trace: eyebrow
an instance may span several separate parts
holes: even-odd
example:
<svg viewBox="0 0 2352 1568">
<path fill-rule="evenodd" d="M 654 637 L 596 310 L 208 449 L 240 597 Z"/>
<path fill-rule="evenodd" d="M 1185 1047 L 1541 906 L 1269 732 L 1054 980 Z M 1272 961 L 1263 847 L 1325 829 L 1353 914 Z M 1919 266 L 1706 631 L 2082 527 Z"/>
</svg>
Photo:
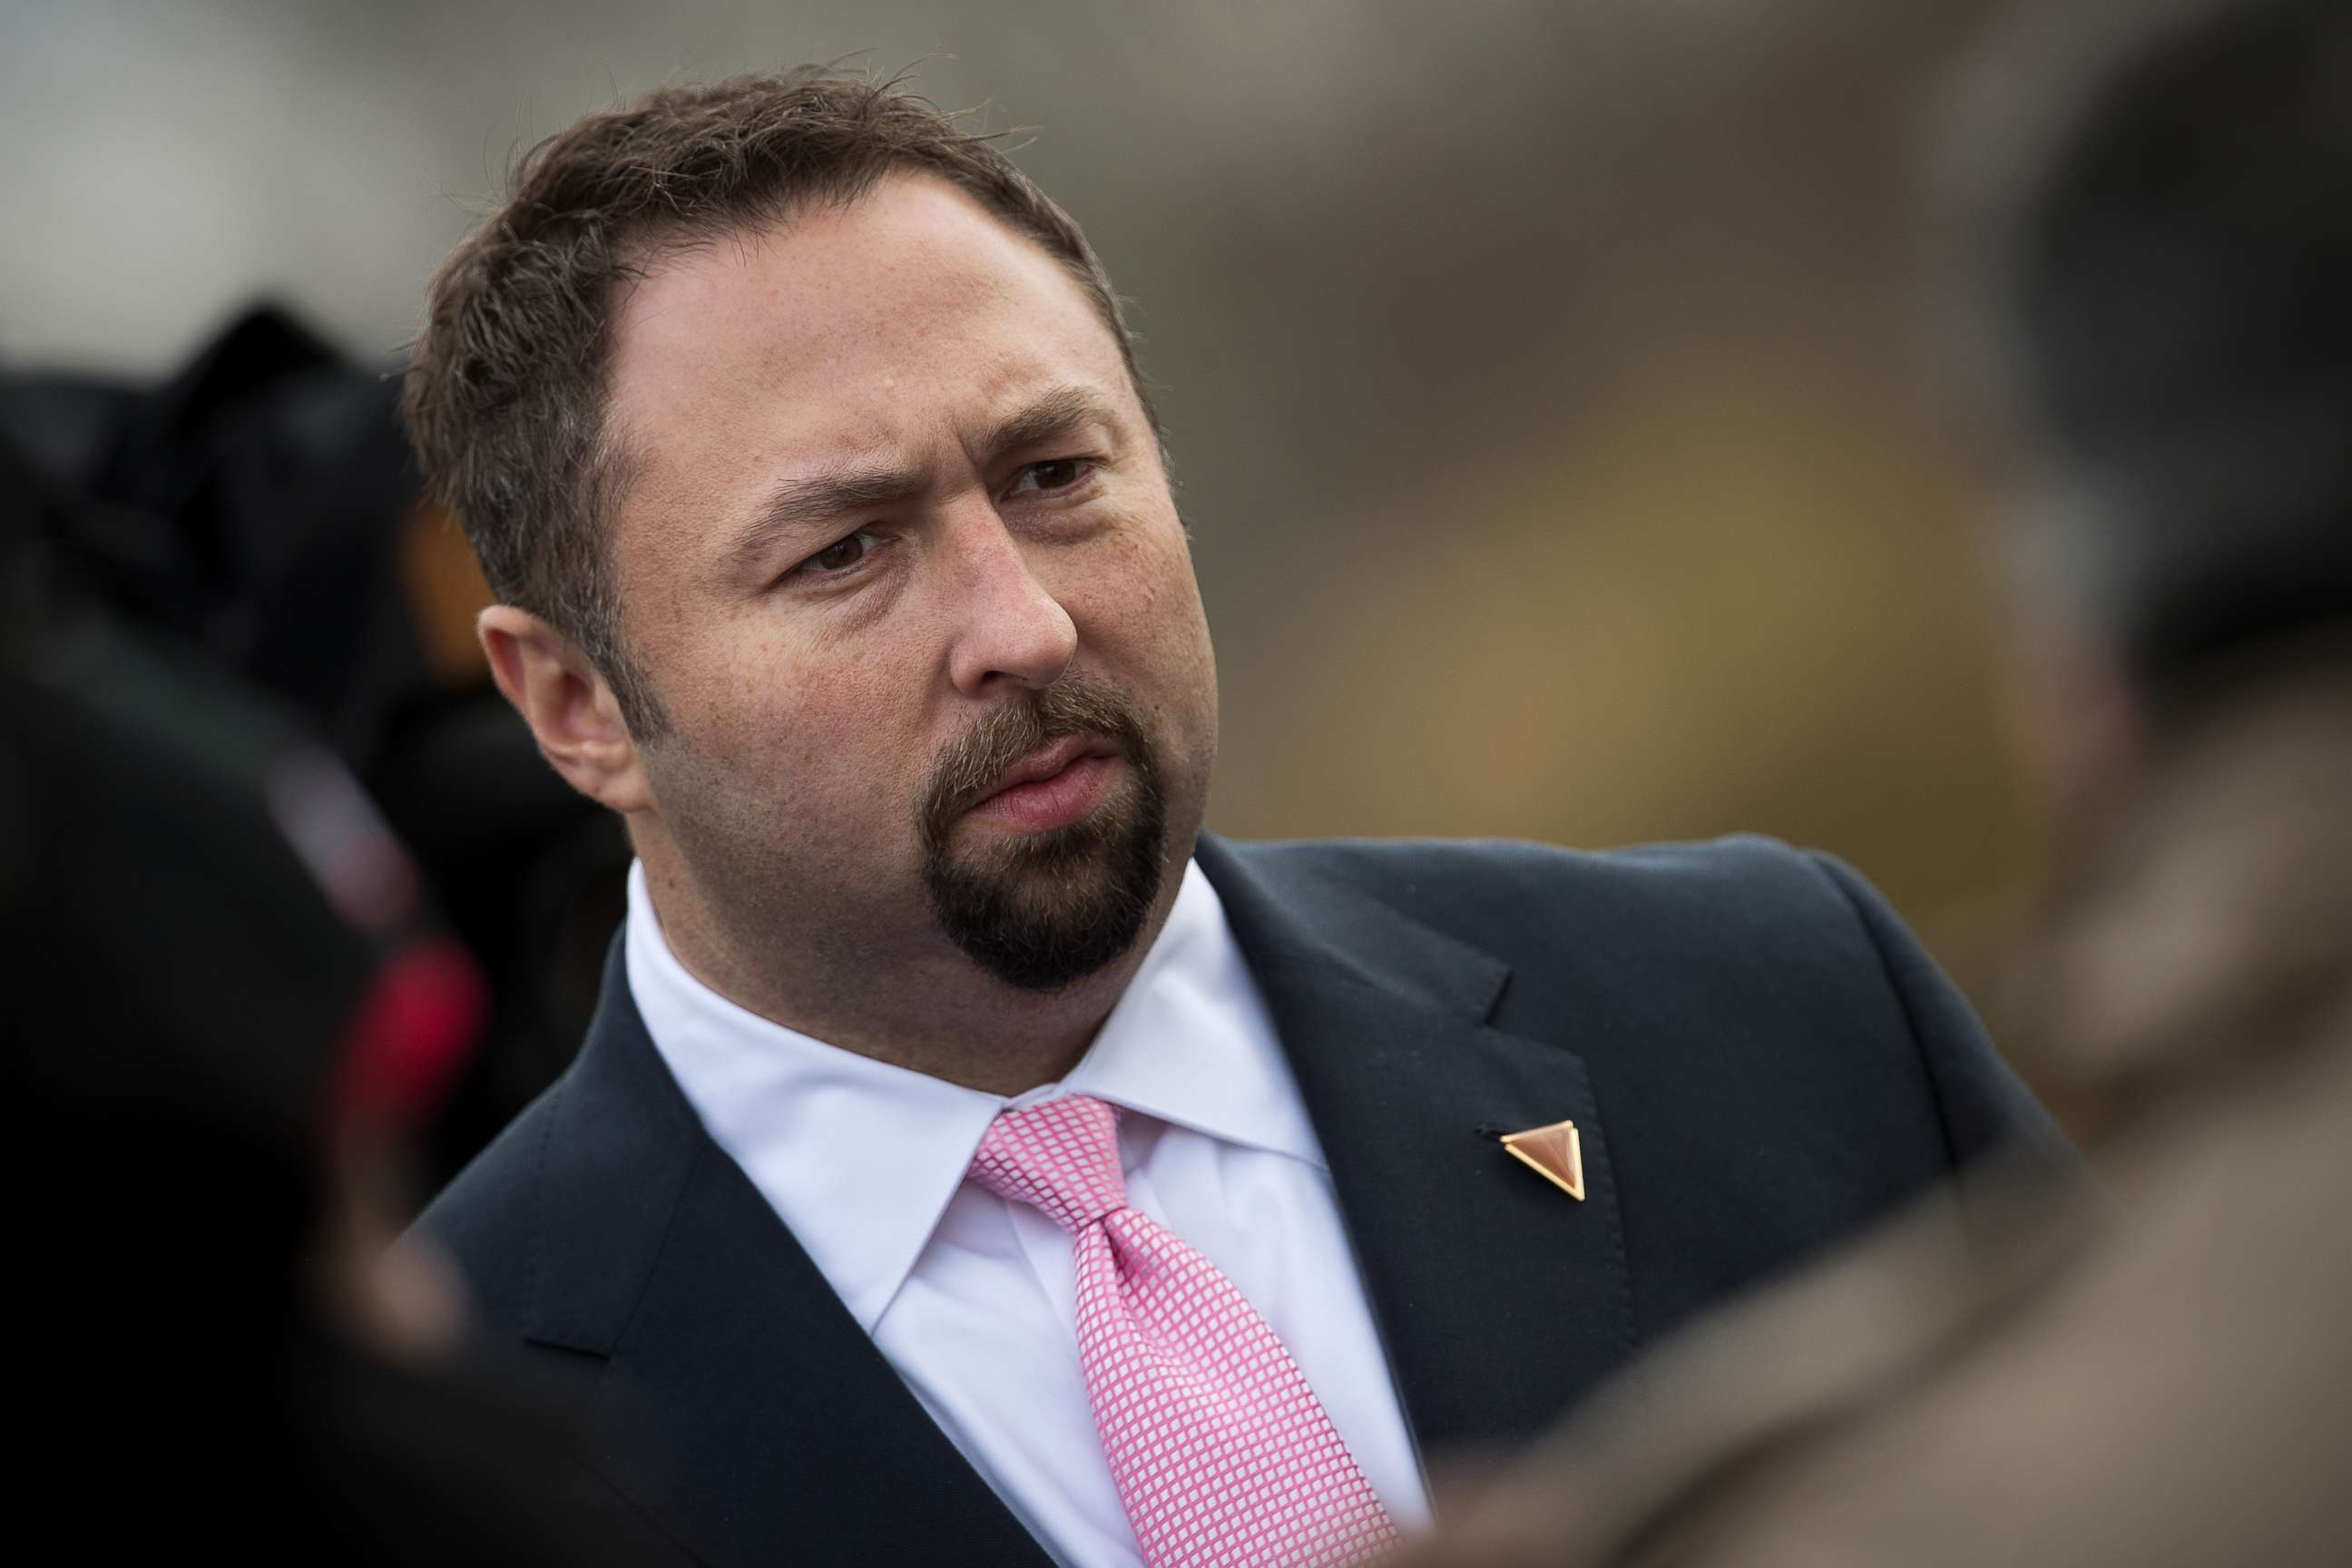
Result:
<svg viewBox="0 0 2352 1568">
<path fill-rule="evenodd" d="M 931 475 L 920 468 L 853 461 L 786 479 L 773 487 L 723 552 L 722 564 L 731 575 L 750 572 L 793 535 L 816 532 L 850 515 L 907 502 L 931 487 Z M 1047 391 L 997 423 L 969 453 L 982 469 L 1011 453 L 1068 437 L 1089 425 L 1115 426 L 1113 405 L 1095 389 L 1068 384 Z"/>
<path fill-rule="evenodd" d="M 1115 416 L 1110 403 L 1093 388 L 1069 384 L 1049 390 L 999 423 L 972 454 L 979 467 L 986 468 L 1011 452 L 1064 438 L 1089 425 L 1114 426 Z"/>
</svg>

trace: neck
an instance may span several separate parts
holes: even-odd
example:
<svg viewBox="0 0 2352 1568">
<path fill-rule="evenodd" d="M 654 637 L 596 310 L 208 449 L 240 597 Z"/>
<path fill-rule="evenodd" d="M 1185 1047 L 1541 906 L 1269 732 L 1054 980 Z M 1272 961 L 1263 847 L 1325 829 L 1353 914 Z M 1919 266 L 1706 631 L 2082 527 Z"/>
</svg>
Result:
<svg viewBox="0 0 2352 1568">
<path fill-rule="evenodd" d="M 1099 972 L 1052 992 L 1022 991 L 988 975 L 942 935 L 930 931 L 896 947 L 776 941 L 773 920 L 730 920 L 705 893 L 672 846 L 639 834 L 637 847 L 652 903 L 669 950 L 689 974 L 719 994 L 761 1017 L 836 1047 L 983 1092 L 1013 1096 L 1065 1077 L 1084 1056 L 1161 930 L 1181 883 L 1182 860 L 1170 867 L 1150 916 L 1129 951 Z M 744 940 L 746 931 L 764 933 L 762 940 Z"/>
</svg>

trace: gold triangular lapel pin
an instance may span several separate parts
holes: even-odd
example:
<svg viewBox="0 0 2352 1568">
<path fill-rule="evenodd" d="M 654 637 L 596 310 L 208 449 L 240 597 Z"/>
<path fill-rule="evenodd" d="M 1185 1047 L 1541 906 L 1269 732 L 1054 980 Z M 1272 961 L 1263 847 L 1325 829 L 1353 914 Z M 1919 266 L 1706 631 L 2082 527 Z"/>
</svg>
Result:
<svg viewBox="0 0 2352 1568">
<path fill-rule="evenodd" d="M 1586 1197 L 1579 1131 L 1571 1120 L 1502 1136 L 1500 1141 L 1507 1152 L 1545 1177 L 1573 1198 L 1581 1201 Z"/>
</svg>

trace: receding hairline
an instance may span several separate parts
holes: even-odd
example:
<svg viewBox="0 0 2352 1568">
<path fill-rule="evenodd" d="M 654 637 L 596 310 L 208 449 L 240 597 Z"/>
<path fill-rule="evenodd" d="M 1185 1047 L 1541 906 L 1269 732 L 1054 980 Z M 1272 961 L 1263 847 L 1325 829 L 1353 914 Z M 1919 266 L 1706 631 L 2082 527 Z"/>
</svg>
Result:
<svg viewBox="0 0 2352 1568">
<path fill-rule="evenodd" d="M 746 250 L 783 238 L 808 215 L 845 216 L 874 200 L 886 187 L 905 184 L 925 187 L 964 207 L 1017 242 L 1027 246 L 1073 285 L 1137 381 L 1138 397 L 1150 408 L 1133 363 L 1131 337 L 1117 313 L 1115 299 L 1097 299 L 1098 278 L 1076 258 L 1060 255 L 1045 240 L 940 170 L 918 162 L 875 168 L 837 186 L 764 202 L 755 210 L 698 219 L 660 218 L 632 226 L 616 243 L 617 274 L 610 282 L 604 310 L 604 368 L 608 378 L 618 328 L 635 289 L 681 262 L 731 246 Z"/>
</svg>

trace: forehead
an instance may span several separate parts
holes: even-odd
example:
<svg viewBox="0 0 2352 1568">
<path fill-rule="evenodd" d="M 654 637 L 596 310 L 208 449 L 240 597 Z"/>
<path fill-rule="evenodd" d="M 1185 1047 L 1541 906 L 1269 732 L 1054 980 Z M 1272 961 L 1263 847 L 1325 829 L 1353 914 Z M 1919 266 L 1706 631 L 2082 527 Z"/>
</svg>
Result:
<svg viewBox="0 0 2352 1568">
<path fill-rule="evenodd" d="M 733 486 L 765 484 L 793 467 L 857 457 L 914 459 L 985 425 L 1025 394 L 1048 385 L 1091 384 L 1118 407 L 1135 405 L 1118 344 L 1084 290 L 1057 260 L 942 180 L 895 174 L 847 206 L 818 205 L 748 234 L 721 238 L 658 260 L 619 305 L 608 377 L 611 421 L 635 458 L 639 491 L 717 504 Z"/>
</svg>

